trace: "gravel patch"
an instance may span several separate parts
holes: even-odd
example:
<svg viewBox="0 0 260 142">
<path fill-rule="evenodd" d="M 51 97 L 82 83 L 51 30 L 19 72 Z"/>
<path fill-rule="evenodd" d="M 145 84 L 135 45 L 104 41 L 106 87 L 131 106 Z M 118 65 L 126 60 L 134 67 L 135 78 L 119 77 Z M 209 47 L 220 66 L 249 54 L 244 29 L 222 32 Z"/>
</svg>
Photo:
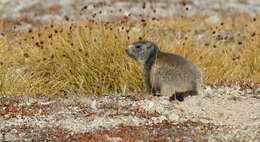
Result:
<svg viewBox="0 0 260 142">
<path fill-rule="evenodd" d="M 117 20 L 117 17 L 122 17 L 132 15 L 132 20 L 140 19 L 140 15 L 147 17 L 163 17 L 168 18 L 178 14 L 191 16 L 196 15 L 211 15 L 206 21 L 214 23 L 218 23 L 220 18 L 224 11 L 226 15 L 239 12 L 248 14 L 252 17 L 256 17 L 260 12 L 260 1 L 254 0 L 191 0 L 187 1 L 173 0 L 162 0 L 164 1 L 153 0 L 150 2 L 143 3 L 142 1 L 111 0 L 94 0 L 96 1 L 88 0 L 43 0 L 0 0 L 0 19 L 7 19 L 7 23 L 6 26 L 11 23 L 15 24 L 17 30 L 27 29 L 39 24 L 40 23 L 59 23 L 65 20 L 73 20 L 92 19 L 93 17 L 98 20 Z"/>
<path fill-rule="evenodd" d="M 135 95 L 130 95 L 116 94 L 95 96 L 97 95 L 62 97 L 43 97 L 0 95 L 0 133 L 1 131 L 0 140 L 8 140 L 12 141 L 19 140 L 33 141 L 35 140 L 70 141 L 77 140 L 82 141 L 87 140 L 92 141 L 96 140 L 101 141 L 114 141 L 147 140 L 149 141 L 162 140 L 170 141 L 179 139 L 180 140 L 184 139 L 188 141 L 198 140 L 221 141 L 229 141 L 233 140 L 246 141 L 260 141 L 260 100 L 259 95 L 253 93 L 247 89 L 242 90 L 238 87 L 213 87 L 207 86 L 202 90 L 201 95 L 186 98 L 184 102 L 169 102 L 167 97 L 142 97 Z"/>
</svg>

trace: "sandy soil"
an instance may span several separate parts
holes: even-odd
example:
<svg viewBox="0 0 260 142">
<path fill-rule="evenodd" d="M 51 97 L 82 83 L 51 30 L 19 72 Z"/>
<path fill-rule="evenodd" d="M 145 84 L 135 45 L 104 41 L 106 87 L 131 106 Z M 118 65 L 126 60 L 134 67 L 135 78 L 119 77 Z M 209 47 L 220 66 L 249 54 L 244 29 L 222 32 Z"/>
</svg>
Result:
<svg viewBox="0 0 260 142">
<path fill-rule="evenodd" d="M 112 94 L 67 97 L 38 97 L 4 95 L 0 96 L 0 140 L 13 141 L 33 141 L 37 140 L 60 141 L 85 141 L 135 141 L 139 140 L 144 141 L 248 141 L 260 141 L 260 96 L 254 93 L 250 90 L 241 90 L 241 88 L 229 87 L 218 87 L 216 88 L 207 86 L 199 96 L 186 98 L 184 102 L 169 102 L 167 97 L 141 97 L 136 94 L 129 95 L 117 94 Z"/>
</svg>

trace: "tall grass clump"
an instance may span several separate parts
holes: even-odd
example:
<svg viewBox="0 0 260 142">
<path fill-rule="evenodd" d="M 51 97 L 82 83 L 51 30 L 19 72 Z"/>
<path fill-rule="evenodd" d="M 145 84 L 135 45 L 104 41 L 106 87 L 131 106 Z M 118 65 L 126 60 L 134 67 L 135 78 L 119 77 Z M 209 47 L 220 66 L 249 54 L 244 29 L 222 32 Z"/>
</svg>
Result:
<svg viewBox="0 0 260 142">
<path fill-rule="evenodd" d="M 260 60 L 260 43 L 259 34 L 256 27 L 259 22 L 242 21 L 249 26 L 245 29 L 238 25 L 229 26 L 233 23 L 223 18 L 224 22 L 217 26 L 210 23 L 201 23 L 188 17 L 178 16 L 174 19 L 167 19 L 159 21 L 153 20 L 143 20 L 139 22 L 122 21 L 118 22 L 97 22 L 92 20 L 75 23 L 68 22 L 62 25 L 48 25 L 26 31 L 17 32 L 15 39 L 6 35 L 0 36 L 0 94 L 7 94 L 46 95 L 57 95 L 66 94 L 70 95 L 79 94 L 98 94 L 110 92 L 139 92 L 144 89 L 142 77 L 138 67 L 138 63 L 128 57 L 125 53 L 125 49 L 130 43 L 141 39 L 150 40 L 156 43 L 162 50 L 182 55 L 191 60 L 201 68 L 204 74 L 204 84 L 212 84 L 221 80 L 232 80 L 260 82 L 259 76 L 260 72 L 259 64 Z M 200 18 L 202 22 L 204 17 L 194 17 Z"/>
</svg>

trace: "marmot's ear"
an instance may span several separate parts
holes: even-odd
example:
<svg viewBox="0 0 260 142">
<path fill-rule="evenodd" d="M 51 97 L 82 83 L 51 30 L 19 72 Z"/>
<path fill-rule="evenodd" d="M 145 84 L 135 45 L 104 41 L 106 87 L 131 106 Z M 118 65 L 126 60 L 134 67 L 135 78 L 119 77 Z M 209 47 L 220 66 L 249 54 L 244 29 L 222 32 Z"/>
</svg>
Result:
<svg viewBox="0 0 260 142">
<path fill-rule="evenodd" d="M 152 44 L 146 48 L 149 48 L 147 49 L 153 48 L 151 49 L 157 50 L 158 49 L 157 46 L 158 45 Z"/>
<path fill-rule="evenodd" d="M 154 46 L 152 43 L 147 43 L 146 45 L 148 49 Z"/>
</svg>

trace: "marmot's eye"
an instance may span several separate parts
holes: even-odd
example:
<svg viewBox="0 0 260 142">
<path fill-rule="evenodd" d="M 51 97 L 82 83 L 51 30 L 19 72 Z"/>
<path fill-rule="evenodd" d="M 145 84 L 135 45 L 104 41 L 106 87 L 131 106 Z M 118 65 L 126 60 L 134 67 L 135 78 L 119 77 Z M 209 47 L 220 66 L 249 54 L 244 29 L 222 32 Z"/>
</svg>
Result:
<svg viewBox="0 0 260 142">
<path fill-rule="evenodd" d="M 140 48 L 142 46 L 136 46 L 136 48 Z"/>
</svg>

